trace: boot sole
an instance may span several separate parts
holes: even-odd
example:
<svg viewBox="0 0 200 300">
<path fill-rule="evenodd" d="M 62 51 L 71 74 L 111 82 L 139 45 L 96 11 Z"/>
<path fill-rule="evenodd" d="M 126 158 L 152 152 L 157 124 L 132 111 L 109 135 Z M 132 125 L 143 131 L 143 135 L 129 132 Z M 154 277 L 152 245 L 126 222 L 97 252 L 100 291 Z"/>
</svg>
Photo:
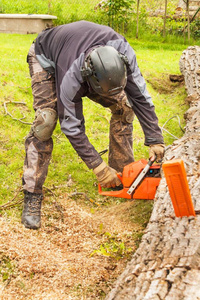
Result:
<svg viewBox="0 0 200 300">
<path fill-rule="evenodd" d="M 37 226 L 31 226 L 31 225 L 27 223 L 22 221 L 22 223 L 25 227 L 26 228 L 36 230 L 40 228 L 41 226 L 41 224 L 40 224 Z"/>
</svg>

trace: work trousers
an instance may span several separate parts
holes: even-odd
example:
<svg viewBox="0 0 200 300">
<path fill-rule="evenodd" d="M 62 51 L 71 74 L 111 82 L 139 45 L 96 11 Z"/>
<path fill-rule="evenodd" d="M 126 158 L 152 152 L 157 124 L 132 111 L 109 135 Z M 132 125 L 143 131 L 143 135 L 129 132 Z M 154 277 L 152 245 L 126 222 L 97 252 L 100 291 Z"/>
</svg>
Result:
<svg viewBox="0 0 200 300">
<path fill-rule="evenodd" d="M 120 172 L 122 171 L 124 166 L 134 161 L 132 146 L 132 133 L 133 127 L 132 123 L 134 115 L 133 111 L 128 102 L 125 92 L 123 92 L 109 99 L 95 94 L 88 94 L 89 98 L 105 107 L 109 107 L 112 114 L 110 122 L 109 149 L 109 157 L 108 162 L 110 166 Z M 24 190 L 34 193 L 42 193 L 42 188 L 46 178 L 53 148 L 53 141 L 51 137 L 47 141 L 39 140 L 35 135 L 32 127 L 25 141 L 25 149 L 26 153 L 23 171 L 23 186 Z M 34 124 L 38 122 L 37 117 L 37 111 L 42 109 L 49 108 L 57 113 L 57 101 L 55 79 L 53 75 L 47 73 L 41 66 L 36 58 L 34 44 L 32 44 L 27 57 L 31 79 L 32 92 L 34 101 L 33 102 L 33 107 L 36 113 Z"/>
</svg>

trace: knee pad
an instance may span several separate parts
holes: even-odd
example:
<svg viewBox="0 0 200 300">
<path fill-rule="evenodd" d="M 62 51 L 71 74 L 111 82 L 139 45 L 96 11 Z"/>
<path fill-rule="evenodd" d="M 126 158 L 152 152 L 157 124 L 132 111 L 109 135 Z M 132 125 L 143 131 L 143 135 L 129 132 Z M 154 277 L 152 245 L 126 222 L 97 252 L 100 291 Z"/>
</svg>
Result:
<svg viewBox="0 0 200 300">
<path fill-rule="evenodd" d="M 123 120 L 121 120 L 125 123 L 129 123 L 129 124 L 133 122 L 135 114 L 134 114 L 133 110 L 128 101 L 128 99 L 125 104 L 125 107 L 123 113 Z"/>
<path fill-rule="evenodd" d="M 34 136 L 39 140 L 42 141 L 46 141 L 50 139 L 55 128 L 57 121 L 57 112 L 54 110 L 50 108 L 45 108 L 43 109 L 39 109 L 36 111 L 36 115 L 35 120 L 32 126 L 31 131 Z"/>
<path fill-rule="evenodd" d="M 119 120 L 123 122 L 123 123 L 127 123 L 129 124 L 133 122 L 134 118 L 134 114 L 133 110 L 130 105 L 127 98 L 125 97 L 124 97 L 121 102 L 122 103 L 117 103 L 109 107 L 112 113 L 112 119 Z"/>
</svg>

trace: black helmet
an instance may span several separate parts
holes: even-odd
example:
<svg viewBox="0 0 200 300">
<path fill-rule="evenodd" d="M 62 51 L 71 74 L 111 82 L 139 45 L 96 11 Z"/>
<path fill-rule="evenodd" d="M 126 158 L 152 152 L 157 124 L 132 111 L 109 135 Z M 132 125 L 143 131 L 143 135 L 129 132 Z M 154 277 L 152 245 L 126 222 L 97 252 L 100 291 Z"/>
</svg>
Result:
<svg viewBox="0 0 200 300">
<path fill-rule="evenodd" d="M 118 52 L 116 49 L 110 46 L 100 46 L 93 49 L 85 59 L 83 68 L 82 68 L 81 72 L 83 79 L 88 81 L 93 90 L 100 95 L 105 96 L 111 96 L 121 92 L 124 88 L 126 84 L 127 80 L 127 73 L 126 64 L 128 64 L 128 60 L 127 57 Z"/>
</svg>

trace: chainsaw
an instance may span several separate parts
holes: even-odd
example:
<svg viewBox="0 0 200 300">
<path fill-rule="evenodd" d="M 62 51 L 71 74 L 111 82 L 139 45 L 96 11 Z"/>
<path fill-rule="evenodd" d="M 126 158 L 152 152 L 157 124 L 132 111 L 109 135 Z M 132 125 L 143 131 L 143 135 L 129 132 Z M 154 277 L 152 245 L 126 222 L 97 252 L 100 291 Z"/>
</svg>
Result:
<svg viewBox="0 0 200 300">
<path fill-rule="evenodd" d="M 131 163 L 124 167 L 122 174 L 118 173 L 117 175 L 121 182 L 123 186 L 122 190 L 108 191 L 103 191 L 101 186 L 98 184 L 98 191 L 100 195 L 116 197 L 131 199 L 146 199 L 150 200 L 154 199 L 156 191 L 161 179 L 160 170 L 160 165 L 153 165 L 154 161 L 153 162 L 150 158 L 149 161 L 142 159 L 141 160 Z"/>
</svg>

